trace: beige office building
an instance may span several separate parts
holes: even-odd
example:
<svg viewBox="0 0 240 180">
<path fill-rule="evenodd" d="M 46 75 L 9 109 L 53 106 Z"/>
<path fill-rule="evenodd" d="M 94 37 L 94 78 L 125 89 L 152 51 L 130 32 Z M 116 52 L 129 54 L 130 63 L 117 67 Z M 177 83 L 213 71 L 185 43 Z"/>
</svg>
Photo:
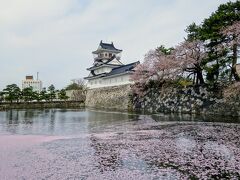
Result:
<svg viewBox="0 0 240 180">
<path fill-rule="evenodd" d="M 40 92 L 41 92 L 42 88 L 42 81 L 40 80 L 34 80 L 33 76 L 26 76 L 26 79 L 22 81 L 22 89 L 29 87 L 32 87 L 33 89 L 33 91 Z"/>
</svg>

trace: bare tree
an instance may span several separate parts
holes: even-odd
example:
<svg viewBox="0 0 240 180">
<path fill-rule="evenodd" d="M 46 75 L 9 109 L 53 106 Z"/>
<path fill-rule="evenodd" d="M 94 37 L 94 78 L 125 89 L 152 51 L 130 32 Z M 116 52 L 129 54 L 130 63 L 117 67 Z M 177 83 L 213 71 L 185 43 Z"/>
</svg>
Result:
<svg viewBox="0 0 240 180">
<path fill-rule="evenodd" d="M 68 92 L 68 96 L 69 95 L 71 100 L 78 101 L 85 101 L 87 90 L 86 82 L 83 79 L 79 78 L 80 79 L 76 79 L 72 80 L 72 83 L 66 87 L 66 91 Z"/>
</svg>

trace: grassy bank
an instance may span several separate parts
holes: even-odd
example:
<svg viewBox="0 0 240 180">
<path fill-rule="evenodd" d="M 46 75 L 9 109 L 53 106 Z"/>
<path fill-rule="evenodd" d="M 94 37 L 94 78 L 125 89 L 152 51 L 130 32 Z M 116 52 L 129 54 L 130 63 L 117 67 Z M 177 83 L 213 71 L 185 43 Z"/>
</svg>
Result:
<svg viewBox="0 0 240 180">
<path fill-rule="evenodd" d="M 52 102 L 22 102 L 4 103 L 0 103 L 0 111 L 2 111 L 12 109 L 36 109 L 53 108 L 81 108 L 85 106 L 84 102 L 80 101 L 54 101 Z"/>
</svg>

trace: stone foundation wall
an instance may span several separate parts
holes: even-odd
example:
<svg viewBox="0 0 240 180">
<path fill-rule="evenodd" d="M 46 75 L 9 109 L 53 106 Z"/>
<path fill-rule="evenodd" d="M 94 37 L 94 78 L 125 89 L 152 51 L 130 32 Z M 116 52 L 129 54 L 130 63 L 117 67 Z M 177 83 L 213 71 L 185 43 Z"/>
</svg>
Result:
<svg viewBox="0 0 240 180">
<path fill-rule="evenodd" d="M 68 90 L 67 89 L 66 94 L 69 98 L 68 100 L 73 101 L 83 101 L 84 102 L 86 98 L 86 95 L 84 91 L 80 90 Z"/>
<path fill-rule="evenodd" d="M 178 113 L 201 114 L 214 114 L 230 116 L 240 116 L 240 82 L 239 84 L 229 85 L 228 87 L 216 90 L 210 90 L 206 87 L 199 86 L 199 87 L 176 88 L 176 87 L 167 86 L 157 89 L 150 89 L 144 97 L 130 96 L 132 93 L 130 85 L 108 87 L 92 89 L 88 90 L 85 103 L 86 107 L 89 107 L 120 110 L 125 110 L 142 111 L 150 113 L 156 113 L 160 112 L 169 113 Z"/>
<path fill-rule="evenodd" d="M 135 110 L 139 110 L 149 112 L 151 113 L 156 112 L 168 112 L 185 113 L 208 114 L 228 115 L 235 116 L 240 116 L 240 86 L 234 87 L 229 87 L 225 89 L 221 89 L 217 91 L 211 91 L 205 87 L 190 87 L 181 89 L 172 87 L 163 87 L 160 89 L 152 89 L 143 97 L 134 97 L 133 102 Z"/>
<path fill-rule="evenodd" d="M 124 85 L 120 86 L 116 86 L 100 88 L 91 89 L 87 91 L 87 94 L 85 103 L 87 107 L 102 108 L 108 109 L 125 110 L 130 110 L 128 109 L 132 107 L 128 104 L 131 102 L 129 96 L 129 95 L 131 91 L 130 85 Z"/>
</svg>

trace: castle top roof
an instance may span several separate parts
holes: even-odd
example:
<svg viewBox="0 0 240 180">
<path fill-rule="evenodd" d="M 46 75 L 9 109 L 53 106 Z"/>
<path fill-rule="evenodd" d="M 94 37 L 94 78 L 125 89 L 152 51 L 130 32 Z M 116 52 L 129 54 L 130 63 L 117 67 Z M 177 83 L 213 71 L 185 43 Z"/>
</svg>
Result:
<svg viewBox="0 0 240 180">
<path fill-rule="evenodd" d="M 115 48 L 114 44 L 112 43 L 114 42 L 110 43 L 103 43 L 101 39 L 99 46 L 99 48 L 97 50 L 92 52 L 93 54 L 97 54 L 103 51 L 110 51 L 118 53 L 122 52 L 122 50 Z"/>
</svg>

